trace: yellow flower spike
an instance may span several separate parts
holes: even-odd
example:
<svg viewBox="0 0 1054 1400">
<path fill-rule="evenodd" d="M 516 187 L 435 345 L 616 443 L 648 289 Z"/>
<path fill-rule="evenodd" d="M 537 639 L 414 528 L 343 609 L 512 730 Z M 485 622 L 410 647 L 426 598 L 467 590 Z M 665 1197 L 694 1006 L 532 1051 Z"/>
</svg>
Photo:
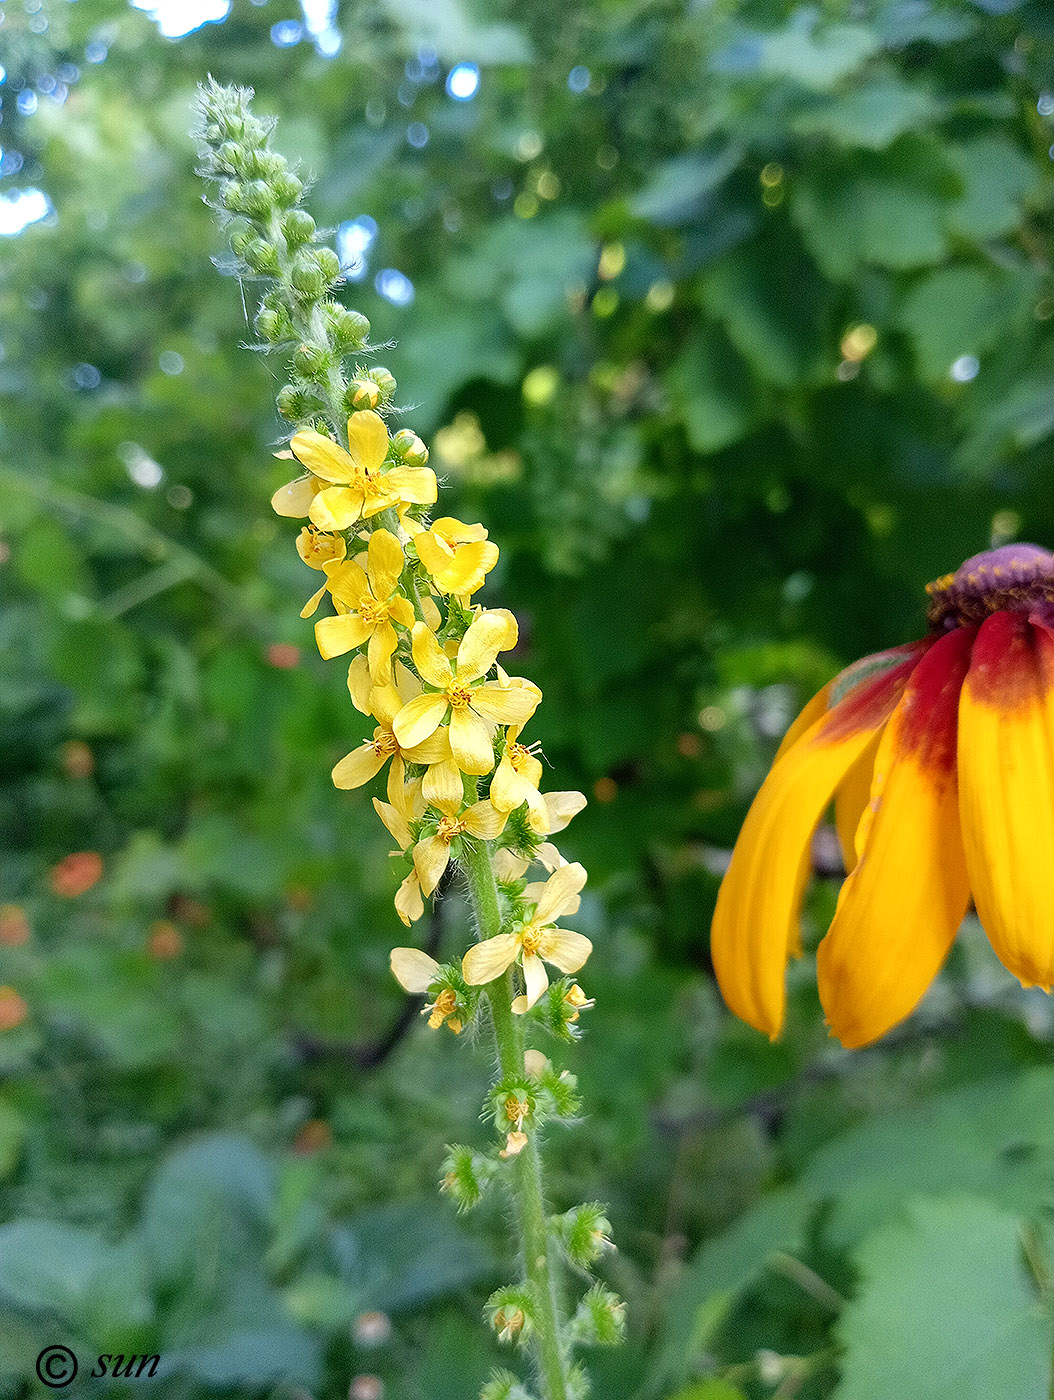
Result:
<svg viewBox="0 0 1054 1400">
<path fill-rule="evenodd" d="M 398 540 L 388 531 L 379 528 L 370 535 L 364 570 L 359 561 L 363 557 L 326 564 L 325 569 L 335 604 L 348 611 L 316 622 L 315 633 L 320 653 L 326 660 L 368 643 L 369 674 L 376 684 L 387 684 L 391 674 L 391 658 L 399 645 L 393 622 L 408 628 L 414 623 L 413 607 L 408 598 L 396 592 L 405 560 Z"/>
<path fill-rule="evenodd" d="M 557 918 L 577 911 L 580 903 L 579 893 L 586 881 L 586 872 L 579 863 L 561 866 L 544 884 L 528 885 L 524 898 L 535 903 L 534 910 L 525 922 L 512 931 L 484 940 L 468 950 L 462 961 L 462 971 L 468 985 L 483 985 L 502 975 L 515 960 L 521 961 L 526 993 L 515 998 L 511 1007 L 514 1013 L 523 1014 L 533 1006 L 546 990 L 549 981 L 543 964 L 547 961 L 566 974 L 577 972 L 584 964 L 592 951 L 592 944 L 586 936 L 554 926 Z"/>
<path fill-rule="evenodd" d="M 454 759 L 464 773 L 482 775 L 490 772 L 494 765 L 490 723 L 524 724 L 536 708 L 540 695 L 536 686 L 506 686 L 480 682 L 494 664 L 498 652 L 508 645 L 509 630 L 506 618 L 493 612 L 480 612 L 461 639 L 453 665 L 425 623 L 414 624 L 412 645 L 414 662 L 424 681 L 439 692 L 425 694 L 410 702 L 395 720 L 394 729 L 399 741 L 408 748 L 428 738 L 450 714 L 450 743 Z"/>
<path fill-rule="evenodd" d="M 499 552 L 497 546 L 488 540 L 487 531 L 481 524 L 467 525 L 453 517 L 441 517 L 431 523 L 428 529 L 414 535 L 419 558 L 435 584 L 444 593 L 467 597 L 483 586 L 486 575 L 496 564 Z"/>
<path fill-rule="evenodd" d="M 511 811 L 526 802 L 528 806 L 528 818 L 531 829 L 540 834 L 548 833 L 550 828 L 548 810 L 538 788 L 542 775 L 542 764 L 530 749 L 518 743 L 519 726 L 510 726 L 507 732 L 505 750 L 491 783 L 490 796 L 496 808 L 502 811 Z"/>
</svg>

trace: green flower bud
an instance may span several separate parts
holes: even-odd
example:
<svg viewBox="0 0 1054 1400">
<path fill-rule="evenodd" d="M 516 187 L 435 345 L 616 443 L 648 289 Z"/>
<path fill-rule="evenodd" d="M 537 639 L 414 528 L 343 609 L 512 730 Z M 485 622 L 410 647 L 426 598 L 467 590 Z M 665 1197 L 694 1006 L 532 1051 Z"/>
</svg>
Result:
<svg viewBox="0 0 1054 1400">
<path fill-rule="evenodd" d="M 320 268 L 314 254 L 305 251 L 299 255 L 291 273 L 291 281 L 294 288 L 303 300 L 313 301 L 321 298 L 328 289 L 331 279 L 326 276 Z"/>
<path fill-rule="evenodd" d="M 232 233 L 229 240 L 232 251 L 239 257 L 244 257 L 246 250 L 254 238 L 252 230 L 243 226 Z"/>
<path fill-rule="evenodd" d="M 270 276 L 277 276 L 280 268 L 277 252 L 273 245 L 260 238 L 249 240 L 243 251 L 242 255 L 247 265 L 252 271 Z"/>
<path fill-rule="evenodd" d="M 340 275 L 340 263 L 336 253 L 328 247 L 317 248 L 315 255 L 320 269 L 330 283 L 336 280 Z"/>
<path fill-rule="evenodd" d="M 224 141 L 216 153 L 217 162 L 225 166 L 235 174 L 244 174 L 243 150 L 237 143 L 230 141 Z"/>
<path fill-rule="evenodd" d="M 316 227 L 315 221 L 310 214 L 301 209 L 291 209 L 283 217 L 281 223 L 282 233 L 290 247 L 294 248 L 311 241 L 314 236 Z"/>
<path fill-rule="evenodd" d="M 287 318 L 280 311 L 264 308 L 259 311 L 255 319 L 255 326 L 258 336 L 273 343 L 287 339 L 292 330 Z"/>
<path fill-rule="evenodd" d="M 233 213 L 248 213 L 245 195 L 245 187 L 241 182 L 233 180 L 222 181 L 219 187 L 219 200 L 223 207 Z"/>
<path fill-rule="evenodd" d="M 523 1344 L 531 1332 L 533 1323 L 533 1300 L 526 1286 L 505 1286 L 496 1290 L 486 1302 L 485 1311 L 489 1322 L 501 1341 Z"/>
<path fill-rule="evenodd" d="M 495 1370 L 480 1393 L 479 1400 L 534 1400 L 523 1387 L 516 1377 L 504 1370 Z"/>
<path fill-rule="evenodd" d="M 354 379 L 349 383 L 345 396 L 345 405 L 349 412 L 368 409 L 375 409 L 380 402 L 381 394 L 378 387 L 372 380 L 364 379 Z"/>
<path fill-rule="evenodd" d="M 253 180 L 245 188 L 244 198 L 247 212 L 258 219 L 266 219 L 273 207 L 273 196 L 267 183 L 262 180 Z"/>
<path fill-rule="evenodd" d="M 275 203 L 283 207 L 294 205 L 303 193 L 303 184 L 290 170 L 281 170 L 269 178 L 269 184 Z"/>
<path fill-rule="evenodd" d="M 469 1210 L 478 1204 L 494 1177 L 497 1167 L 493 1159 L 473 1151 L 470 1147 L 457 1144 L 450 1147 L 443 1164 L 439 1190 L 450 1195 L 456 1203 L 459 1212 Z"/>
<path fill-rule="evenodd" d="M 367 371 L 367 377 L 373 381 L 381 391 L 382 401 L 386 403 L 390 401 L 397 387 L 396 381 L 390 370 L 382 366 L 378 366 Z"/>
<path fill-rule="evenodd" d="M 610 1237 L 611 1228 L 605 1212 L 606 1208 L 598 1202 L 592 1202 L 576 1207 L 562 1215 L 553 1217 L 550 1222 L 554 1235 L 559 1241 L 569 1261 L 578 1268 L 586 1268 L 605 1252 L 615 1249 Z"/>
<path fill-rule="evenodd" d="M 367 318 L 356 311 L 345 308 L 334 302 L 329 302 L 325 308 L 328 324 L 336 346 L 341 351 L 362 349 L 370 333 L 370 324 Z"/>
<path fill-rule="evenodd" d="M 265 148 L 253 151 L 250 156 L 253 174 L 258 178 L 264 181 L 274 180 L 285 172 L 287 168 L 287 161 L 278 153 Z"/>
<path fill-rule="evenodd" d="M 426 464 L 429 458 L 429 450 L 422 440 L 411 429 L 401 429 L 393 436 L 392 445 L 393 454 L 411 466 L 422 466 Z"/>
<path fill-rule="evenodd" d="M 320 397 L 308 386 L 287 384 L 278 393 L 276 400 L 279 413 L 289 422 L 299 423 L 324 409 L 324 404 Z"/>
<path fill-rule="evenodd" d="M 588 1292 L 582 1300 L 567 1330 L 572 1340 L 580 1344 L 608 1346 L 617 1344 L 622 1340 L 625 1330 L 625 1304 L 613 1293 L 597 1282 Z"/>
<path fill-rule="evenodd" d="M 324 383 L 334 363 L 333 355 L 325 347 L 315 344 L 302 344 L 297 347 L 293 357 L 295 371 L 306 379 Z"/>
</svg>

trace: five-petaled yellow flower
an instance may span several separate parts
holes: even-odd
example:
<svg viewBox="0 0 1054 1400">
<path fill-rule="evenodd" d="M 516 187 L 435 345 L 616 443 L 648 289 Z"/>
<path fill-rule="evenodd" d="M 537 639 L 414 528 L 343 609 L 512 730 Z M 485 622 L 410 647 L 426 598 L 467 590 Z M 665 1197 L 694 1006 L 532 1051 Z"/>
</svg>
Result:
<svg viewBox="0 0 1054 1400">
<path fill-rule="evenodd" d="M 484 940 L 468 950 L 462 961 L 463 976 L 469 985 L 484 985 L 501 975 L 519 958 L 522 964 L 525 993 L 514 998 L 512 1010 L 521 1015 L 535 1004 L 549 986 L 544 962 L 549 962 L 567 975 L 576 972 L 584 965 L 592 950 L 592 943 L 583 935 L 554 926 L 556 918 L 576 912 L 580 904 L 579 893 L 586 881 L 586 872 L 579 863 L 563 865 L 544 882 L 527 885 L 523 898 L 535 906 L 526 921 L 509 931 Z"/>
<path fill-rule="evenodd" d="M 413 535 L 418 556 L 437 588 L 442 592 L 459 596 L 471 595 L 484 585 L 486 575 L 498 560 L 498 547 L 487 539 L 488 532 L 482 524 L 467 525 L 453 517 L 442 517 L 430 523 L 429 528 Z"/>
<path fill-rule="evenodd" d="M 431 468 L 399 466 L 383 471 L 389 448 L 388 430 L 383 420 L 370 409 L 352 414 L 348 421 L 348 450 L 314 430 L 302 430 L 293 435 L 290 445 L 294 455 L 311 473 L 279 489 L 271 500 L 277 514 L 298 518 L 306 516 L 322 531 L 341 531 L 386 509 L 404 504 L 429 505 L 437 500 L 437 482 Z"/>
<path fill-rule="evenodd" d="M 409 629 L 414 623 L 414 611 L 409 599 L 397 591 L 405 560 L 400 542 L 388 530 L 378 529 L 370 534 L 364 570 L 357 559 L 336 561 L 325 566 L 330 591 L 340 611 L 337 616 L 323 618 L 314 626 L 319 652 L 326 660 L 368 643 L 367 653 L 370 675 L 377 684 L 386 684 L 391 678 L 390 659 L 398 647 L 398 638 L 393 621 Z"/>
<path fill-rule="evenodd" d="M 452 760 L 446 728 L 437 730 L 428 740 L 412 749 L 403 749 L 394 735 L 392 726 L 395 718 L 407 701 L 420 691 L 420 684 L 406 668 L 396 662 L 392 681 L 386 685 L 372 687 L 369 691 L 368 710 L 378 721 L 373 736 L 340 760 L 332 770 L 332 782 L 340 790 L 355 789 L 370 781 L 391 758 L 387 788 L 390 803 L 399 804 L 406 785 L 405 761 L 427 766 L 422 783 L 422 794 L 426 801 L 433 801 L 435 793 L 444 794 L 448 791 L 449 770 L 453 769 L 459 798 L 462 791 L 460 774 Z M 435 769 L 439 769 L 439 778 L 432 776 Z"/>
<path fill-rule="evenodd" d="M 811 834 L 833 798 L 848 874 L 817 959 L 820 996 L 833 1034 L 849 1047 L 868 1044 L 912 1012 L 941 966 L 971 899 L 999 959 L 1024 984 L 1052 988 L 1054 973 L 1054 555 L 1033 545 L 1018 543 L 980 554 L 929 586 L 931 634 L 926 639 L 858 662 L 824 688 L 791 727 L 745 822 L 720 892 L 712 930 L 713 962 L 725 1000 L 739 1017 L 775 1038 L 783 1025 L 785 959 L 799 950 L 798 914 L 808 875 Z"/>
<path fill-rule="evenodd" d="M 487 682 L 483 679 L 494 664 L 498 653 L 510 645 L 510 630 L 507 616 L 494 611 L 479 613 L 461 639 L 453 666 L 424 622 L 413 626 L 412 655 L 421 679 L 435 689 L 410 701 L 395 719 L 393 730 L 402 747 L 413 747 L 431 736 L 450 714 L 450 743 L 454 761 L 464 773 L 479 775 L 489 773 L 494 765 L 492 726 L 499 724 L 525 724 L 537 706 L 541 691 L 523 680 Z"/>
<path fill-rule="evenodd" d="M 531 829 L 540 834 L 546 834 L 551 830 L 548 809 L 539 789 L 543 771 L 541 762 L 529 748 L 518 743 L 520 726 L 514 725 L 507 730 L 505 749 L 491 783 L 490 798 L 498 810 L 509 812 L 527 802 L 528 818 Z"/>
</svg>

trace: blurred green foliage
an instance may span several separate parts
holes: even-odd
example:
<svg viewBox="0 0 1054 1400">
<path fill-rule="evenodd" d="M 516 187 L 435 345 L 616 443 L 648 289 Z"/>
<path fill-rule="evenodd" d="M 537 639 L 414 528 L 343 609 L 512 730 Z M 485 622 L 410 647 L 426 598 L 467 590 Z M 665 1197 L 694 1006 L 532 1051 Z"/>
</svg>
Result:
<svg viewBox="0 0 1054 1400">
<path fill-rule="evenodd" d="M 396 934 L 385 837 L 363 797 L 334 792 L 327 773 L 361 733 L 337 669 L 323 670 L 297 611 L 312 585 L 266 501 L 285 477 L 272 399 L 279 369 L 247 350 L 250 294 L 209 265 L 220 245 L 194 176 L 190 100 L 203 74 L 256 87 L 259 108 L 282 116 L 280 144 L 317 176 L 312 212 L 331 227 L 377 228 L 345 299 L 368 316 L 462 519 L 483 519 L 503 551 L 489 596 L 520 614 L 526 670 L 547 694 L 536 726 L 557 786 L 596 797 L 565 842 L 596 878 L 581 926 L 596 942 L 579 1079 L 592 1116 L 554 1151 L 554 1208 L 589 1195 L 612 1202 L 611 1282 L 630 1301 L 630 1342 L 594 1365 L 597 1395 L 680 1400 L 1038 1398 L 1049 1386 L 1054 1093 L 1049 1003 L 1010 984 L 971 921 L 921 1013 L 882 1047 L 850 1057 L 825 1041 L 808 958 L 791 970 L 791 1024 L 778 1046 L 727 1019 L 707 973 L 706 932 L 722 858 L 793 708 L 844 661 L 922 630 L 922 584 L 995 540 L 1054 542 L 1051 237 L 1054 23 L 1040 0 L 874 0 L 793 5 L 784 1 L 341 0 L 336 56 L 271 27 L 302 18 L 282 0 L 234 0 L 229 18 L 174 41 L 120 0 L 35 0 L 1 6 L 3 211 L 17 190 L 43 190 L 55 212 L 4 241 L 0 273 L 0 981 L 25 1001 L 0 1048 L 0 1391 L 29 1394 L 41 1345 L 165 1354 L 157 1395 L 345 1394 L 353 1376 L 379 1375 L 391 1400 L 471 1397 L 497 1355 L 479 1324 L 502 1221 L 460 1222 L 432 1194 L 444 1141 L 473 1141 L 483 1074 L 457 1041 L 409 1025 L 386 961 Z M 456 950 L 465 914 L 453 895 L 425 934 Z M 478 94 L 454 102 L 443 85 L 454 63 L 479 64 Z M 391 268 L 413 284 L 412 304 L 386 301 L 373 279 Z M 830 861 L 811 898 L 819 928 L 837 890 Z"/>
</svg>

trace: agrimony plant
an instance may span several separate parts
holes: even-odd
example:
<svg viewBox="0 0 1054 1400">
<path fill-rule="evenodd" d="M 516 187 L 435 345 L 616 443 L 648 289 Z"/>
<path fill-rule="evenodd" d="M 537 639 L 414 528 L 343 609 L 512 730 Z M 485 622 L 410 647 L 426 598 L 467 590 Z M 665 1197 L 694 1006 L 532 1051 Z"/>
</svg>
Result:
<svg viewBox="0 0 1054 1400">
<path fill-rule="evenodd" d="M 335 298 L 341 267 L 303 206 L 305 183 L 270 143 L 273 124 L 253 115 L 250 92 L 209 81 L 199 92 L 201 169 L 242 277 L 263 287 L 255 322 L 260 348 L 286 354 L 290 375 L 277 397 L 279 412 L 294 428 L 283 456 L 297 474 L 271 500 L 278 515 L 304 521 L 295 544 L 300 557 L 321 579 L 301 616 L 315 616 L 316 641 L 323 658 L 347 657 L 350 703 L 377 723 L 372 737 L 337 763 L 332 779 L 339 788 L 356 789 L 387 773 L 384 799 L 373 797 L 376 811 L 395 841 L 402 874 L 394 908 L 408 929 L 420 918 L 450 865 L 460 870 L 468 887 L 474 920 L 463 955 L 443 965 L 412 945 L 392 950 L 391 970 L 407 992 L 427 998 L 428 1027 L 459 1034 L 476 1021 L 490 1024 L 497 1068 L 482 1111 L 495 1130 L 490 1148 L 453 1145 L 442 1168 L 441 1188 L 465 1211 L 500 1184 L 512 1199 L 523 1275 L 491 1296 L 485 1314 L 500 1340 L 529 1351 L 538 1400 L 578 1400 L 589 1386 L 575 1355 L 581 1346 L 616 1343 L 623 1329 L 623 1304 L 589 1274 L 611 1243 L 604 1206 L 588 1202 L 554 1218 L 547 1214 L 541 1147 L 547 1125 L 574 1121 L 581 1112 L 574 1079 L 528 1042 L 546 1035 L 572 1042 L 589 1000 L 574 978 L 592 951 L 588 938 L 560 924 L 576 912 L 587 872 L 563 858 L 552 839 L 586 803 L 578 792 L 543 793 L 537 747 L 520 740 L 542 697 L 530 679 L 509 674 L 498 658 L 515 648 L 519 631 L 512 613 L 475 602 L 499 555 L 484 526 L 433 513 L 439 490 L 424 442 L 410 429 L 388 430 L 396 383 L 388 369 L 370 365 L 369 322 Z M 502 1370 L 485 1387 L 482 1400 L 533 1400 L 521 1380 Z M 586 1280 L 573 1312 L 564 1303 L 570 1278 Z"/>
</svg>

